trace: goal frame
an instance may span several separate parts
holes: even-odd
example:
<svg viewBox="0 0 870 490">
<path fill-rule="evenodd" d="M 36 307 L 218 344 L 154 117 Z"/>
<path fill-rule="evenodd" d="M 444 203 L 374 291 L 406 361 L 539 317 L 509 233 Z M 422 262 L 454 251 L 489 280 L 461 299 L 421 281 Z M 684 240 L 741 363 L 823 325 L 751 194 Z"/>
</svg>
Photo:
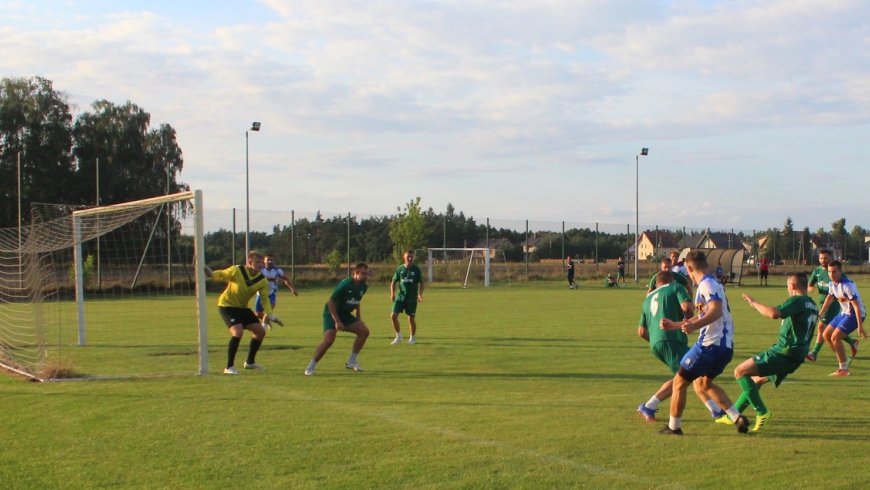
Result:
<svg viewBox="0 0 870 490">
<path fill-rule="evenodd" d="M 428 248 L 427 263 L 428 283 L 434 282 L 434 260 L 433 252 L 448 252 L 453 251 L 470 252 L 468 262 L 464 283 L 462 287 L 467 287 L 468 280 L 475 257 L 475 253 L 480 253 L 484 259 L 484 287 L 487 288 L 491 286 L 491 253 L 498 249 L 488 248 L 464 247 L 443 248 Z"/>
<path fill-rule="evenodd" d="M 198 374 L 203 375 L 209 374 L 207 308 L 205 271 L 201 265 L 205 263 L 204 224 L 202 190 L 195 190 L 164 196 L 74 211 L 72 215 L 75 238 L 74 255 L 75 279 L 75 296 L 77 315 L 78 337 L 78 346 L 86 346 L 85 302 L 84 297 L 85 291 L 81 224 L 84 217 L 107 214 L 121 210 L 152 204 L 170 204 L 183 201 L 193 201 L 194 218 L 195 292 L 197 308 L 197 323 L 198 333 L 197 346 L 199 362 Z"/>
</svg>

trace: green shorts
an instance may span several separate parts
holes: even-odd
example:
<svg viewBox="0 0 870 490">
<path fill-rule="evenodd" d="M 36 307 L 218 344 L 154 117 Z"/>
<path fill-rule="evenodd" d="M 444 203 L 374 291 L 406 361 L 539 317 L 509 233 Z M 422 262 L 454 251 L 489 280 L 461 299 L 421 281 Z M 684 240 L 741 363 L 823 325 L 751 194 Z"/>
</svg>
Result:
<svg viewBox="0 0 870 490">
<path fill-rule="evenodd" d="M 762 353 L 752 357 L 758 369 L 759 376 L 766 377 L 778 387 L 787 376 L 795 371 L 803 362 L 804 357 L 806 353 L 798 359 L 788 357 L 774 349 L 770 349 Z"/>
<path fill-rule="evenodd" d="M 323 316 L 323 331 L 325 332 L 329 330 L 336 330 L 335 322 L 331 316 L 327 311 Z M 339 318 L 342 323 L 346 326 L 351 325 L 360 321 L 358 318 L 353 315 L 345 313 L 339 313 Z"/>
<path fill-rule="evenodd" d="M 417 303 L 416 299 L 412 300 L 407 298 L 403 300 L 396 300 L 393 305 L 392 309 L 392 313 L 401 313 L 405 312 L 409 316 L 414 317 L 416 313 Z"/>
<path fill-rule="evenodd" d="M 834 301 L 831 304 L 821 317 L 819 317 L 819 321 L 824 324 L 827 325 L 839 314 L 841 310 L 840 306 L 838 302 Z M 824 303 L 824 299 L 820 303 L 820 305 Z"/>
<path fill-rule="evenodd" d="M 676 374 L 679 370 L 683 356 L 689 351 L 689 346 L 680 342 L 666 340 L 658 342 L 652 347 L 652 351 L 656 358 L 660 360 L 670 368 L 673 374 Z"/>
<path fill-rule="evenodd" d="M 617 278 L 624 278 L 625 276 L 625 272 L 623 271 L 618 271 L 617 274 Z"/>
</svg>

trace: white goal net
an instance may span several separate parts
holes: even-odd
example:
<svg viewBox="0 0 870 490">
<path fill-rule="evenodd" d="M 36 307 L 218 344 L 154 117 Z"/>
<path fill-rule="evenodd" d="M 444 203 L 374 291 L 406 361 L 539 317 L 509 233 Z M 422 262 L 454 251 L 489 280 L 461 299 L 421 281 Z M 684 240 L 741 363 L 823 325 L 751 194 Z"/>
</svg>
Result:
<svg viewBox="0 0 870 490">
<path fill-rule="evenodd" d="M 201 191 L 194 191 L 114 205 L 76 210 L 66 205 L 41 205 L 34 209 L 31 226 L 0 230 L 0 367 L 37 380 L 64 378 L 95 378 L 208 373 L 204 274 L 194 263 L 204 264 Z"/>
<path fill-rule="evenodd" d="M 503 250 L 487 248 L 429 248 L 427 252 L 427 276 L 430 283 L 434 282 L 458 285 L 464 288 L 471 287 L 489 287 L 494 283 L 510 285 L 511 281 L 510 273 Z"/>
</svg>

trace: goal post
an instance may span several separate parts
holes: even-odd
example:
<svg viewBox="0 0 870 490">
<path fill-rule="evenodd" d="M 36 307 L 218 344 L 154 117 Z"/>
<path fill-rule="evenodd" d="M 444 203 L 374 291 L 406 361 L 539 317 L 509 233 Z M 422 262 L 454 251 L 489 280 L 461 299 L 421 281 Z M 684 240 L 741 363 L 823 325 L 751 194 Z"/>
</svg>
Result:
<svg viewBox="0 0 870 490">
<path fill-rule="evenodd" d="M 15 256 L 21 272 L 15 277 L 0 273 L 0 348 L 0 365 L 35 379 L 68 378 L 98 378 L 208 373 L 208 362 L 205 278 L 201 265 L 205 263 L 202 192 L 197 190 L 118 204 L 71 211 L 68 205 L 45 205 L 34 212 L 31 225 L 17 230 L 24 239 L 18 247 L 10 239 L 10 229 L 0 230 L 0 267 L 4 273 Z"/>
<path fill-rule="evenodd" d="M 493 274 L 492 265 L 493 261 L 499 262 L 505 267 L 503 276 L 510 285 L 510 275 L 505 258 L 504 251 L 490 248 L 429 248 L 427 252 L 427 273 L 428 283 L 436 282 L 459 283 L 464 288 L 480 283 L 487 288 L 491 286 L 493 281 Z"/>
</svg>

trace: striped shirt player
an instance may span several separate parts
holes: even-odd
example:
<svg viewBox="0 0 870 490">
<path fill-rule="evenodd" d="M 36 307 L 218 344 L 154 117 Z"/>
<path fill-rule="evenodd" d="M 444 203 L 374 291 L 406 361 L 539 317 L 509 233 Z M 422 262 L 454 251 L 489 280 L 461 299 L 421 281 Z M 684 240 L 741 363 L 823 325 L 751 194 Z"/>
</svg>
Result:
<svg viewBox="0 0 870 490">
<path fill-rule="evenodd" d="M 271 308 L 274 309 L 276 305 L 278 286 L 278 280 L 282 281 L 290 289 L 294 296 L 298 296 L 298 293 L 282 269 L 274 265 L 274 257 L 271 253 L 264 256 L 264 262 L 265 266 L 260 271 L 266 279 L 268 283 L 268 297 Z M 264 313 L 264 309 L 261 300 L 261 296 L 258 291 L 256 298 L 255 305 L 255 310 L 258 317 L 262 319 Z"/>
<path fill-rule="evenodd" d="M 832 261 L 828 266 L 828 272 L 830 279 L 828 295 L 818 315 L 823 316 L 827 310 L 835 301 L 839 302 L 840 312 L 828 325 L 824 333 L 825 339 L 837 355 L 839 365 L 837 371 L 830 376 L 849 376 L 848 365 L 850 360 L 846 358 L 845 351 L 842 342 L 845 336 L 857 330 L 860 336 L 866 339 L 867 335 L 863 327 L 863 321 L 866 315 L 866 311 L 857 287 L 854 282 L 842 273 L 842 264 L 838 261 Z"/>
<path fill-rule="evenodd" d="M 667 319 L 662 320 L 661 328 L 670 329 L 679 328 L 687 334 L 699 331 L 699 336 L 697 341 L 682 358 L 680 368 L 674 379 L 669 422 L 659 433 L 667 435 L 682 435 L 681 424 L 681 416 L 685 407 L 686 389 L 697 380 L 696 388 L 705 392 L 721 407 L 726 408 L 727 416 L 737 427 L 739 433 L 748 433 L 748 420 L 741 415 L 725 392 L 719 387 L 713 381 L 732 360 L 734 351 L 734 327 L 729 305 L 724 288 L 714 276 L 710 274 L 706 256 L 702 251 L 689 252 L 686 263 L 690 279 L 698 285 L 695 295 L 695 304 L 698 314 L 690 319 L 678 323 Z"/>
</svg>

